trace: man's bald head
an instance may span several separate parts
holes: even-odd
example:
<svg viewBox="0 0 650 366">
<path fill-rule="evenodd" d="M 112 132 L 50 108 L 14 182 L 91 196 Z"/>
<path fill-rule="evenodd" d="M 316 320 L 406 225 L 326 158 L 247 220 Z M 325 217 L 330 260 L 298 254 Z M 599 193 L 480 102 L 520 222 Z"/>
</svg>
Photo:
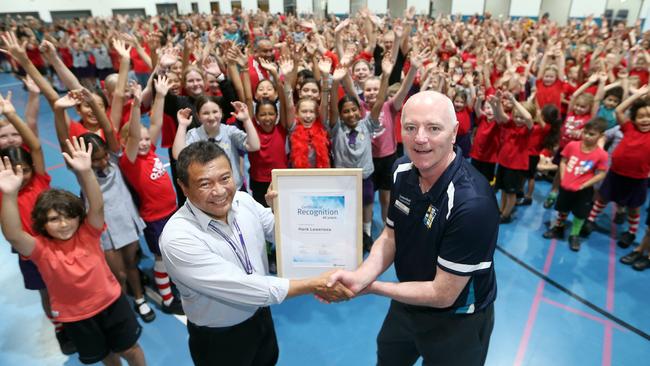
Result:
<svg viewBox="0 0 650 366">
<path fill-rule="evenodd" d="M 417 114 L 418 115 L 430 115 L 433 117 L 437 117 L 448 123 L 452 127 L 457 123 L 454 106 L 450 98 L 443 94 L 435 91 L 422 91 L 410 97 L 404 105 L 402 111 L 402 122 L 409 118 L 409 115 Z"/>
</svg>

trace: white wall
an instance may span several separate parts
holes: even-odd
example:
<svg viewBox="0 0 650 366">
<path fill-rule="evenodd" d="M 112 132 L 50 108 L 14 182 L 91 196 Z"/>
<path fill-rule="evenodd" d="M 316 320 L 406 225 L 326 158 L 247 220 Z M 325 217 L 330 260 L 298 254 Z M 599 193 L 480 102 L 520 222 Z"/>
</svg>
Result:
<svg viewBox="0 0 650 366">
<path fill-rule="evenodd" d="M 312 0 L 296 0 L 296 13 L 299 14 L 309 14 L 313 13 L 314 9 L 313 8 L 313 4 Z"/>
<path fill-rule="evenodd" d="M 350 1 L 348 0 L 329 0 L 327 1 L 328 7 L 328 13 L 331 14 L 346 14 L 350 12 Z"/>
<path fill-rule="evenodd" d="M 384 14 L 388 13 L 388 0 L 368 0 L 367 2 L 367 6 L 369 10 L 373 12 L 375 14 Z"/>
<path fill-rule="evenodd" d="M 586 17 L 590 15 L 595 15 L 593 16 L 598 17 L 604 13 L 605 8 L 607 0 L 573 0 L 570 12 L 570 17 Z"/>
<path fill-rule="evenodd" d="M 510 8 L 510 1 L 522 1 L 520 0 L 486 0 L 484 10 L 492 14 L 493 19 L 498 19 L 501 15 L 504 19 L 508 16 Z"/>
<path fill-rule="evenodd" d="M 456 14 L 466 15 L 483 14 L 485 2 L 485 0 L 453 0 L 452 4 L 451 13 Z"/>
<path fill-rule="evenodd" d="M 539 15 L 541 0 L 512 0 L 510 4 L 510 10 L 509 12 L 510 16 L 531 16 L 535 17 Z"/>
<path fill-rule="evenodd" d="M 540 12 L 540 16 L 547 12 L 549 13 L 549 19 L 556 22 L 561 25 L 566 25 L 569 14 L 571 3 L 570 1 L 562 0 L 542 0 Z"/>
<path fill-rule="evenodd" d="M 625 1 L 617 0 L 608 0 L 606 4 L 606 9 L 613 9 L 613 16 L 616 17 L 617 10 L 626 9 L 628 10 L 627 26 L 633 26 L 636 20 L 640 17 L 640 13 L 643 1 L 641 0 L 623 0 Z"/>
<path fill-rule="evenodd" d="M 407 0 L 407 8 L 414 6 L 416 10 L 416 14 L 428 14 L 429 10 L 429 5 L 430 1 L 428 0 Z M 436 1 L 436 3 L 438 2 L 440 1 Z"/>
<path fill-rule="evenodd" d="M 284 13 L 284 1 L 282 0 L 269 0 L 269 12 L 272 14 L 280 13 Z"/>
</svg>

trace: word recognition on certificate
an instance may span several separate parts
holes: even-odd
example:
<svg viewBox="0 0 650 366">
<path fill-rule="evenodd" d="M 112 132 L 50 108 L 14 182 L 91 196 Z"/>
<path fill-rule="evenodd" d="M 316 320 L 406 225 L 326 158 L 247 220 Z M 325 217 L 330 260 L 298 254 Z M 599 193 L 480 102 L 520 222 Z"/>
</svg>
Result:
<svg viewBox="0 0 650 366">
<path fill-rule="evenodd" d="M 361 182 L 360 169 L 293 169 L 289 170 L 273 170 L 274 188 L 278 193 L 274 209 L 276 217 L 276 250 L 278 258 L 278 272 L 281 277 L 299 278 L 317 275 L 329 269 L 355 269 L 361 261 L 361 199 L 360 190 Z"/>
</svg>

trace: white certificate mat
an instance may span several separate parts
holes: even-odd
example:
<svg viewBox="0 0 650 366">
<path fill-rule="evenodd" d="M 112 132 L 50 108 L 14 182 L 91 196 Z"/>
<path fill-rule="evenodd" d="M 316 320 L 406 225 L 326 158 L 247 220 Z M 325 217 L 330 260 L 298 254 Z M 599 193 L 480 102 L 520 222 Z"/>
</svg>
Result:
<svg viewBox="0 0 650 366">
<path fill-rule="evenodd" d="M 273 188 L 279 193 L 274 203 L 276 251 L 279 276 L 296 279 L 317 276 L 331 269 L 356 269 L 362 260 L 362 226 L 361 169 L 275 169 L 273 173 Z"/>
</svg>

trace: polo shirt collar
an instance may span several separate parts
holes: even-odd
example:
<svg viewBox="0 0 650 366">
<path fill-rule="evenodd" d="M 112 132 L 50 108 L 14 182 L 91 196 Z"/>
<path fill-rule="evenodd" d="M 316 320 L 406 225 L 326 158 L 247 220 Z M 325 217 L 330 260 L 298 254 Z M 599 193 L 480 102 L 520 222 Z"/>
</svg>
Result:
<svg viewBox="0 0 650 366">
<path fill-rule="evenodd" d="M 456 174 L 462 163 L 462 153 L 458 147 L 454 145 L 454 151 L 456 155 L 454 159 L 430 189 L 422 195 L 434 201 L 438 199 L 443 192 L 445 192 L 448 186 Z M 407 183 L 415 188 L 417 192 L 421 192 L 419 181 L 420 174 L 417 168 L 413 165 L 410 173 L 407 179 Z"/>
<path fill-rule="evenodd" d="M 207 133 L 203 124 L 198 129 L 198 135 L 199 133 L 200 140 L 207 140 L 210 138 Z M 222 126 L 220 126 L 218 134 L 213 139 L 217 142 L 221 142 L 223 134 Z"/>
<path fill-rule="evenodd" d="M 214 222 L 221 225 L 229 226 L 229 225 L 218 220 L 214 219 L 205 213 L 197 207 L 188 199 L 187 199 L 185 204 L 190 212 L 196 219 L 201 229 L 208 231 L 210 223 Z M 228 223 L 231 223 L 237 211 L 238 203 L 236 198 L 233 198 L 233 201 L 231 205 L 231 208 L 228 213 Z"/>
</svg>

